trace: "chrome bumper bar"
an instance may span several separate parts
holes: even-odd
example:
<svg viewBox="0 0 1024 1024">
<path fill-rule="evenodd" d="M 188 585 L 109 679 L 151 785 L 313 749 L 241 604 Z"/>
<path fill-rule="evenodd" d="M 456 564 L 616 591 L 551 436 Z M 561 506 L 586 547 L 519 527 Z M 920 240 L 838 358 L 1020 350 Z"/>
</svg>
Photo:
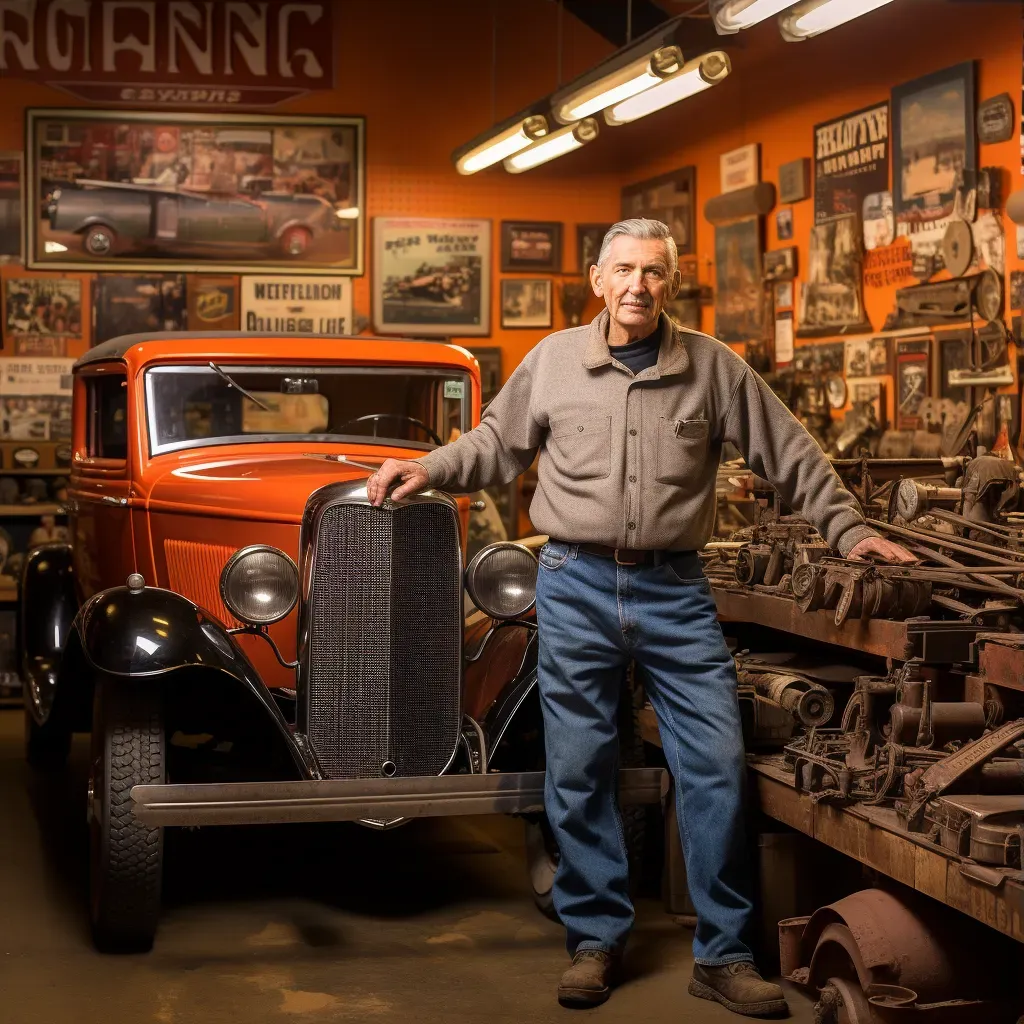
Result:
<svg viewBox="0 0 1024 1024">
<path fill-rule="evenodd" d="M 545 772 L 529 772 L 355 780 L 203 784 L 137 785 L 131 789 L 134 817 L 148 826 L 185 826 L 350 821 L 460 815 L 535 813 L 542 812 Z M 662 768 L 620 769 L 619 795 L 622 805 L 659 803 L 668 775 Z"/>
</svg>

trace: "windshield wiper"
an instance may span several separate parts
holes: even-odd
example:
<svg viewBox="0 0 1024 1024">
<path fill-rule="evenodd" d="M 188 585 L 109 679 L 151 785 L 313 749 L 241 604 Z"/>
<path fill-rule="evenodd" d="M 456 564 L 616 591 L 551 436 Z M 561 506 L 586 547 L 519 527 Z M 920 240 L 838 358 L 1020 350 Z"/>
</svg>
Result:
<svg viewBox="0 0 1024 1024">
<path fill-rule="evenodd" d="M 242 387 L 226 372 L 219 366 L 212 361 L 208 364 L 229 386 L 233 387 L 257 406 L 265 411 L 272 412 L 276 411 Z"/>
</svg>

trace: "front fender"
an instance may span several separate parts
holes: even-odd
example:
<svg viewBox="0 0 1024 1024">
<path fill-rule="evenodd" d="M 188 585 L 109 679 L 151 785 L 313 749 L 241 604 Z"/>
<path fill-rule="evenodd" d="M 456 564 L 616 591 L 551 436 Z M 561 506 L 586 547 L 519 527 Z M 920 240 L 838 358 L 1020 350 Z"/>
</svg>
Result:
<svg viewBox="0 0 1024 1024">
<path fill-rule="evenodd" d="M 149 681 L 159 686 L 165 677 L 188 668 L 220 671 L 233 678 L 257 701 L 289 749 L 296 764 L 306 777 L 319 778 L 316 760 L 302 736 L 293 734 L 270 692 L 254 667 L 223 626 L 196 604 L 171 591 L 149 586 L 134 592 L 125 587 L 117 587 L 95 594 L 81 609 L 74 623 L 85 661 L 93 672 L 145 684 Z"/>
</svg>

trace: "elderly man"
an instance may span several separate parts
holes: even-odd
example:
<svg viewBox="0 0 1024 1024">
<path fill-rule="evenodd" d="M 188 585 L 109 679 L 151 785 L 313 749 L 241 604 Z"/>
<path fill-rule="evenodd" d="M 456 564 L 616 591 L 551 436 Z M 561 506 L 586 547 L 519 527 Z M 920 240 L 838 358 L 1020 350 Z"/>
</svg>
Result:
<svg viewBox="0 0 1024 1024">
<path fill-rule="evenodd" d="M 728 347 L 707 335 L 678 329 L 661 309 L 679 285 L 676 248 L 666 224 L 633 218 L 610 228 L 590 275 L 593 290 L 607 306 L 591 324 L 549 335 L 530 352 L 489 406 L 479 427 L 417 461 L 388 460 L 368 482 L 369 500 L 379 504 L 397 479 L 396 499 L 431 486 L 464 493 L 514 479 L 539 455 L 538 486 L 529 515 L 537 528 L 552 538 L 541 551 L 536 607 L 539 632 L 539 689 L 545 725 L 547 814 L 561 855 L 552 893 L 573 961 L 559 984 L 559 1000 L 566 1005 L 594 1005 L 607 1000 L 633 918 L 623 833 L 616 793 L 618 744 L 615 718 L 624 667 L 635 659 L 658 718 L 664 751 L 676 784 L 679 821 L 691 895 L 698 914 L 690 992 L 752 1017 L 786 1011 L 782 989 L 761 979 L 743 935 L 752 910 L 743 828 L 743 747 L 734 667 L 697 554 L 709 538 L 715 515 L 716 473 L 724 440 L 737 444 L 753 471 L 771 481 L 785 499 L 846 556 L 910 560 L 909 553 L 875 535 L 812 438 L 749 366 Z"/>
</svg>

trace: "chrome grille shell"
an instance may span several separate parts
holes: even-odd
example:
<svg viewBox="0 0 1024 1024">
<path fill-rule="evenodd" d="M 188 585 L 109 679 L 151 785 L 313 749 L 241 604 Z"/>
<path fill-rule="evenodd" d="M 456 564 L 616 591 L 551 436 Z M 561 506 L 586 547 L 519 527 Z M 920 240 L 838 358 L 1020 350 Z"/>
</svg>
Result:
<svg viewBox="0 0 1024 1024">
<path fill-rule="evenodd" d="M 457 505 L 449 496 L 432 491 L 374 508 L 366 498 L 365 479 L 328 485 L 314 492 L 306 504 L 300 534 L 300 601 L 298 645 L 297 730 L 307 736 L 326 779 L 443 774 L 454 758 L 461 732 L 462 604 L 462 562 Z"/>
</svg>

